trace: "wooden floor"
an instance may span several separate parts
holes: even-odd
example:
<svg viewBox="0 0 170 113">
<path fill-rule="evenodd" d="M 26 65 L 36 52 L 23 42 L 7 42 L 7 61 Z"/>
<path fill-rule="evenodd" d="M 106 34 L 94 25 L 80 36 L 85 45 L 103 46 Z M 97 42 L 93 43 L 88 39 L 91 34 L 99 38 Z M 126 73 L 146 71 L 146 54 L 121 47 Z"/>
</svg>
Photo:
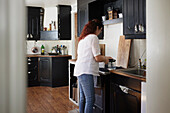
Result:
<svg viewBox="0 0 170 113">
<path fill-rule="evenodd" d="M 28 88 L 27 89 L 27 113 L 68 113 L 68 111 L 72 110 L 78 107 L 69 100 L 69 94 L 68 87 L 59 87 L 55 88 L 45 87 L 30 87 Z"/>
</svg>

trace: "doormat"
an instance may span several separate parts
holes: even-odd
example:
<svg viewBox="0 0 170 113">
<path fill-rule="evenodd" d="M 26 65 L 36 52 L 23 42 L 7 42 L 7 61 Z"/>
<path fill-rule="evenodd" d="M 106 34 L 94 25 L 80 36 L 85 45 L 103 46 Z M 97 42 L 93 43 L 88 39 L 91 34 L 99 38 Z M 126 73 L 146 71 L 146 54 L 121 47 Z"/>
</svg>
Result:
<svg viewBox="0 0 170 113">
<path fill-rule="evenodd" d="M 68 111 L 68 113 L 79 113 L 79 110 L 77 109 L 72 110 Z"/>
</svg>

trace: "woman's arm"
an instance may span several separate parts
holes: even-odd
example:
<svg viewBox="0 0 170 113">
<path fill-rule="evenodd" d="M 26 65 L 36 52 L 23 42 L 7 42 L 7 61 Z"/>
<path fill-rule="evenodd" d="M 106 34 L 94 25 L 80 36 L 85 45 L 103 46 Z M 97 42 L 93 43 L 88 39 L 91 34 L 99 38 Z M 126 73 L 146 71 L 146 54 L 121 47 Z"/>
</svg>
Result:
<svg viewBox="0 0 170 113">
<path fill-rule="evenodd" d="M 96 63 L 97 62 L 104 62 L 106 64 L 110 61 L 108 60 L 113 58 L 111 57 L 104 56 L 102 55 L 97 55 L 99 56 L 95 56 Z"/>
</svg>

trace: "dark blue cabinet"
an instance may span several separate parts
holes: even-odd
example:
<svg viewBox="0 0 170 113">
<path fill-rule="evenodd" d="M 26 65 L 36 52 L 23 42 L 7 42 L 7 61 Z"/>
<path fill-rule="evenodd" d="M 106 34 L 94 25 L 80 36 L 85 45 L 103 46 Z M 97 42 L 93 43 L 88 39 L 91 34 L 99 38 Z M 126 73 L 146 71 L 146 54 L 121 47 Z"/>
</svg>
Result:
<svg viewBox="0 0 170 113">
<path fill-rule="evenodd" d="M 146 0 L 123 0 L 123 34 L 125 35 L 126 39 L 141 39 L 146 38 Z"/>
<path fill-rule="evenodd" d="M 59 40 L 71 40 L 71 6 L 65 5 L 59 5 L 58 8 L 58 36 Z"/>
<path fill-rule="evenodd" d="M 27 7 L 27 37 L 26 35 L 28 41 L 29 40 L 40 40 L 40 31 L 43 30 L 43 21 L 44 13 L 44 9 L 40 7 Z"/>
</svg>

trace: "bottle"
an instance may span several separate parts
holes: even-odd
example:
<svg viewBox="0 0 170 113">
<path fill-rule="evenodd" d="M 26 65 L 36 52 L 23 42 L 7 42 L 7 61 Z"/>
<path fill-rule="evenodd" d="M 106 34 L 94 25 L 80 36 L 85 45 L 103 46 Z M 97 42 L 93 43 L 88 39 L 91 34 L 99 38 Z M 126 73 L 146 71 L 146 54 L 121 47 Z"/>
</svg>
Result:
<svg viewBox="0 0 170 113">
<path fill-rule="evenodd" d="M 143 69 L 146 69 L 146 58 L 143 65 Z"/>
<path fill-rule="evenodd" d="M 142 68 L 141 59 L 139 59 L 138 69 L 141 69 Z"/>
<path fill-rule="evenodd" d="M 61 45 L 60 49 L 61 47 L 61 54 L 64 55 L 65 53 L 64 52 L 64 48 L 62 47 L 65 47 Z"/>
<path fill-rule="evenodd" d="M 56 50 L 57 54 L 60 54 L 59 47 L 57 44 Z"/>
<path fill-rule="evenodd" d="M 45 49 L 44 45 L 42 45 L 41 48 L 41 55 L 44 55 Z"/>
<path fill-rule="evenodd" d="M 54 21 L 54 30 L 56 30 L 56 21 Z"/>
<path fill-rule="evenodd" d="M 52 29 L 52 24 L 50 22 L 49 27 L 49 31 L 53 30 Z"/>
</svg>

